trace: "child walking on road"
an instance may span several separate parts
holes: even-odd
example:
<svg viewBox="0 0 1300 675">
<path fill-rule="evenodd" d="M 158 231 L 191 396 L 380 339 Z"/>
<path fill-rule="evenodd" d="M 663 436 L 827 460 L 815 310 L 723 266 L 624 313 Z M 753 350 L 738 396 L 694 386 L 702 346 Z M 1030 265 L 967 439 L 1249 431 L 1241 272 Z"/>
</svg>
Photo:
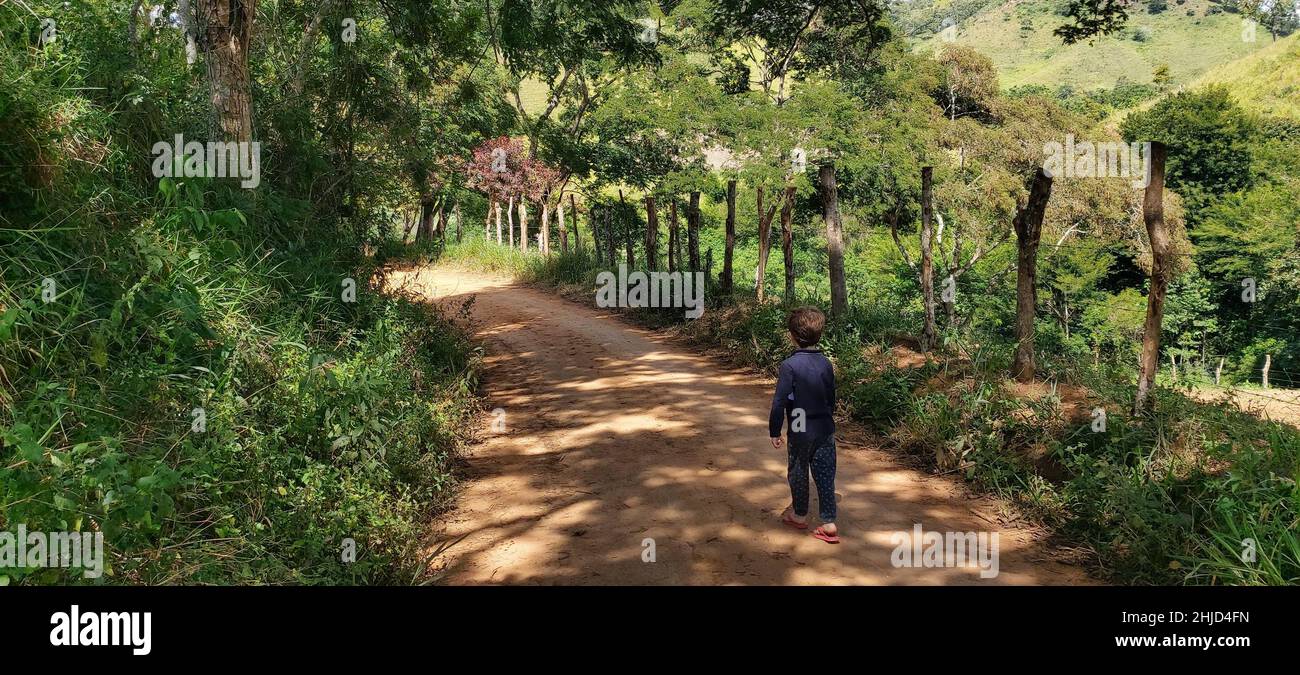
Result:
<svg viewBox="0 0 1300 675">
<path fill-rule="evenodd" d="M 825 314 L 813 307 L 802 307 L 792 311 L 786 322 L 790 337 L 798 349 L 781 364 L 769 418 L 769 434 L 774 448 L 780 448 L 783 422 L 787 427 L 788 451 L 788 479 L 793 501 L 782 514 L 783 523 L 801 530 L 806 529 L 809 506 L 809 476 L 810 472 L 817 491 L 821 524 L 813 532 L 813 536 L 828 543 L 840 543 L 835 523 L 836 509 L 835 491 L 836 451 L 834 436 L 835 379 L 831 362 L 816 346 L 820 340 L 825 324 Z"/>
</svg>

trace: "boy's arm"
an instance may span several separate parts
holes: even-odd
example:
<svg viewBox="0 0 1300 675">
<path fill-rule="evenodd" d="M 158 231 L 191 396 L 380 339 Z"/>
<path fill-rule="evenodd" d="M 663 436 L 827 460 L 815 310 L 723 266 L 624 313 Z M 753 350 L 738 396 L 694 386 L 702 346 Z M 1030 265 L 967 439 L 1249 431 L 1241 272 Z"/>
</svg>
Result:
<svg viewBox="0 0 1300 675">
<path fill-rule="evenodd" d="M 774 438 L 779 438 L 785 421 L 785 410 L 789 403 L 789 396 L 793 390 L 793 376 L 790 368 L 787 363 L 782 363 L 779 372 L 777 386 L 775 391 L 769 416 L 769 437 Z"/>
<path fill-rule="evenodd" d="M 830 404 L 832 417 L 834 415 L 837 404 L 836 379 L 835 371 L 832 366 L 830 373 Z"/>
</svg>

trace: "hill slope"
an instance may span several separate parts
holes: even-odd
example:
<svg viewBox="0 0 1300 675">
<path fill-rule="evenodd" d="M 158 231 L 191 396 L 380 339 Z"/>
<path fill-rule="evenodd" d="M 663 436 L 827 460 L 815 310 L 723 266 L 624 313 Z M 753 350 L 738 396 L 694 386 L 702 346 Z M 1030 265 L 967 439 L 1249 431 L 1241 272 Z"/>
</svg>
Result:
<svg viewBox="0 0 1300 675">
<path fill-rule="evenodd" d="M 1118 82 L 1151 83 L 1153 70 L 1162 63 L 1169 66 L 1173 86 L 1189 83 L 1211 69 L 1270 46 L 1270 37 L 1261 27 L 1252 42 L 1244 39 L 1241 16 L 1224 10 L 1220 4 L 1206 0 L 1170 0 L 1163 12 L 1150 13 L 1150 3 L 1142 3 L 1131 12 L 1127 27 L 1118 34 L 1087 43 L 1064 46 L 1052 31 L 1066 21 L 1060 13 L 1065 3 L 1059 0 L 935 0 L 895 5 L 895 17 L 901 31 L 917 39 L 917 49 L 933 50 L 942 44 L 939 31 L 947 17 L 957 26 L 955 42 L 973 46 L 990 57 L 998 67 L 1004 89 L 1033 83 L 1055 87 L 1067 85 L 1084 90 L 1112 86 Z"/>
<path fill-rule="evenodd" d="M 1255 112 L 1300 121 L 1300 32 L 1274 42 L 1269 42 L 1267 46 L 1240 59 L 1212 69 L 1195 80 L 1190 86 L 1197 87 L 1208 84 L 1224 84 L 1242 106 Z"/>
</svg>

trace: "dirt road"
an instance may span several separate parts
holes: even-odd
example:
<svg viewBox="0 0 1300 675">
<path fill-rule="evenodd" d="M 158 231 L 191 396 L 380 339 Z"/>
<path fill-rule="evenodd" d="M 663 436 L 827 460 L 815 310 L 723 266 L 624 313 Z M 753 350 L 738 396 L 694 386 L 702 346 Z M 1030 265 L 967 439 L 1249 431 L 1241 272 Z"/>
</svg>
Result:
<svg viewBox="0 0 1300 675">
<path fill-rule="evenodd" d="M 602 310 L 490 276 L 440 267 L 395 273 L 392 279 L 436 302 L 458 303 L 472 294 L 475 328 L 486 347 L 485 385 L 490 407 L 504 410 L 505 433 L 491 433 L 492 414 L 483 419 L 485 441 L 473 448 L 458 507 L 439 525 L 443 537 L 467 536 L 434 562 L 451 584 L 1068 584 L 1093 583 L 1080 569 L 1055 562 L 1033 532 L 1000 525 L 996 501 L 969 499 L 955 482 L 903 467 L 884 451 L 853 443 L 854 430 L 845 428 L 838 458 L 839 525 L 844 541 L 834 546 L 782 525 L 777 518 L 789 501 L 785 451 L 771 448 L 766 429 L 771 383 L 749 373 L 723 367 L 652 332 L 631 327 Z M 894 567 L 892 533 L 911 532 L 918 522 L 926 532 L 999 532 L 998 576 L 982 580 L 978 567 Z"/>
</svg>

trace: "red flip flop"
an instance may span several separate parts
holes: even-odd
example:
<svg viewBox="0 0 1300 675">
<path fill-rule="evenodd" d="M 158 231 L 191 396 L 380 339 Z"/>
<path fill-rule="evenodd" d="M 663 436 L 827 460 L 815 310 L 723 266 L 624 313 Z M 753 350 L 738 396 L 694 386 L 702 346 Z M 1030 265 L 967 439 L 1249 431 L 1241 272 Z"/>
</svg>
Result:
<svg viewBox="0 0 1300 675">
<path fill-rule="evenodd" d="M 836 544 L 840 543 L 840 539 L 837 534 L 829 534 L 820 526 L 813 531 L 812 536 L 818 539 L 831 544 Z"/>
<path fill-rule="evenodd" d="M 790 513 L 786 513 L 782 518 L 783 523 L 796 529 L 802 530 L 806 530 L 808 526 L 807 523 L 799 523 L 798 521 L 794 520 Z"/>
</svg>

